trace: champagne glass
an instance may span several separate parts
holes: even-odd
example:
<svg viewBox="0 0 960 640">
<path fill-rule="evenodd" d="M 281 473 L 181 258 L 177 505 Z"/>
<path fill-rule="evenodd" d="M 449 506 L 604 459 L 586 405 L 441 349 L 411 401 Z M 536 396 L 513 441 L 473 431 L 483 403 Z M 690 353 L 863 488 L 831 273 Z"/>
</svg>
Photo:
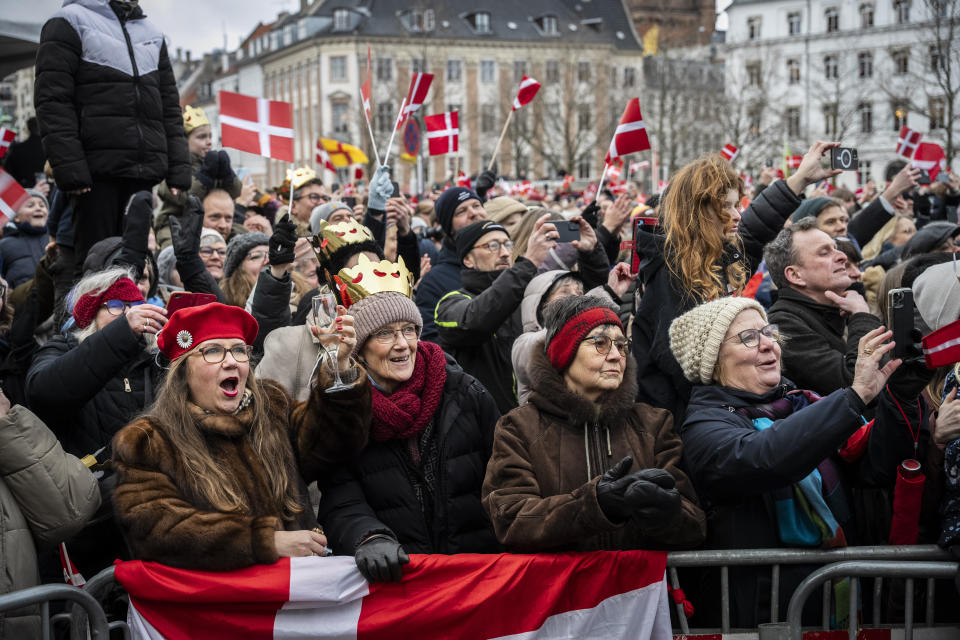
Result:
<svg viewBox="0 0 960 640">
<path fill-rule="evenodd" d="M 343 383 L 340 377 L 337 354 L 339 347 L 339 335 L 334 330 L 337 317 L 337 299 L 333 293 L 323 293 L 312 298 L 312 311 L 315 324 L 321 331 L 319 338 L 332 368 L 335 379 L 334 384 L 326 389 L 326 393 L 334 393 L 351 387 Z"/>
</svg>

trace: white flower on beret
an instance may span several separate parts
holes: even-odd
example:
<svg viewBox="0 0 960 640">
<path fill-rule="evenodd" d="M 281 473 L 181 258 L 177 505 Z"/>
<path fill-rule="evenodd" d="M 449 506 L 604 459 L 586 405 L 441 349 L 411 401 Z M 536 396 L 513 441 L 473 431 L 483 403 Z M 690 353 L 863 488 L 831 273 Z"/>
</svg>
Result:
<svg viewBox="0 0 960 640">
<path fill-rule="evenodd" d="M 182 330 L 177 334 L 176 339 L 178 346 L 184 349 L 188 349 L 193 343 L 193 337 L 189 331 L 185 330 Z"/>
</svg>

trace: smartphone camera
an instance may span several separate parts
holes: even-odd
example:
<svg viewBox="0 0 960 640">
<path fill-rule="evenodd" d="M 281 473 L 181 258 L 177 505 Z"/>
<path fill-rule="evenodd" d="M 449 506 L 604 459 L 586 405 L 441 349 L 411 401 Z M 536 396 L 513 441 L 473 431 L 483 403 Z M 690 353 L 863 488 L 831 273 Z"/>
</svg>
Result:
<svg viewBox="0 0 960 640">
<path fill-rule="evenodd" d="M 835 147 L 831 151 L 831 168 L 836 169 L 840 169 L 844 171 L 854 171 L 858 169 L 858 156 L 856 148 Z"/>
</svg>

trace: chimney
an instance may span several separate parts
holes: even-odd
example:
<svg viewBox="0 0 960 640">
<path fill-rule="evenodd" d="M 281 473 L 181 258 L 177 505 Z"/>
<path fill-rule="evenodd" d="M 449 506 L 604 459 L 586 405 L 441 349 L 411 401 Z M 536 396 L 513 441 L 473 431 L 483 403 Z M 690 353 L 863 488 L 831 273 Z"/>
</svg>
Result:
<svg viewBox="0 0 960 640">
<path fill-rule="evenodd" d="M 188 48 L 185 53 L 186 53 L 186 63 L 188 68 L 191 62 L 191 52 Z"/>
<path fill-rule="evenodd" d="M 176 52 L 176 61 L 180 61 L 182 58 L 182 47 L 177 47 Z"/>
<path fill-rule="evenodd" d="M 306 13 L 306 12 L 309 8 L 310 4 L 310 0 L 300 0 L 300 13 Z"/>
</svg>

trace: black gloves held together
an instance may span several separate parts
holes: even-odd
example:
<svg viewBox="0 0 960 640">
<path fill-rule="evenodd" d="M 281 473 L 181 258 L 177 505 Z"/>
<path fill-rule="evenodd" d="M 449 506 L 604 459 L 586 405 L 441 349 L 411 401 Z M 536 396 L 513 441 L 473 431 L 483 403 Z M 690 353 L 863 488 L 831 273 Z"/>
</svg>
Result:
<svg viewBox="0 0 960 640">
<path fill-rule="evenodd" d="M 206 153 L 202 162 L 201 168 L 196 172 L 195 176 L 200 183 L 208 190 L 218 187 L 223 188 L 227 187 L 233 180 L 235 175 L 231 167 L 230 159 L 225 150 L 211 150 Z"/>
<path fill-rule="evenodd" d="M 295 258 L 295 246 L 298 238 L 296 226 L 290 219 L 290 215 L 286 215 L 274 226 L 274 231 L 268 242 L 269 254 L 269 264 L 272 266 L 283 266 L 293 263 Z"/>
<path fill-rule="evenodd" d="M 601 508 L 607 518 L 615 522 L 623 522 L 631 518 L 638 520 L 641 525 L 657 526 L 668 522 L 679 513 L 681 506 L 681 499 L 672 475 L 664 469 L 646 469 L 633 472 L 628 472 L 634 460 L 628 455 L 602 476 L 597 486 L 597 497 Z"/>
<path fill-rule="evenodd" d="M 389 581 L 398 582 L 402 581 L 402 565 L 410 562 L 409 556 L 402 548 L 399 542 L 385 535 L 379 535 L 369 539 L 358 546 L 355 553 L 355 559 L 358 569 L 368 582 L 385 582 Z"/>
</svg>

